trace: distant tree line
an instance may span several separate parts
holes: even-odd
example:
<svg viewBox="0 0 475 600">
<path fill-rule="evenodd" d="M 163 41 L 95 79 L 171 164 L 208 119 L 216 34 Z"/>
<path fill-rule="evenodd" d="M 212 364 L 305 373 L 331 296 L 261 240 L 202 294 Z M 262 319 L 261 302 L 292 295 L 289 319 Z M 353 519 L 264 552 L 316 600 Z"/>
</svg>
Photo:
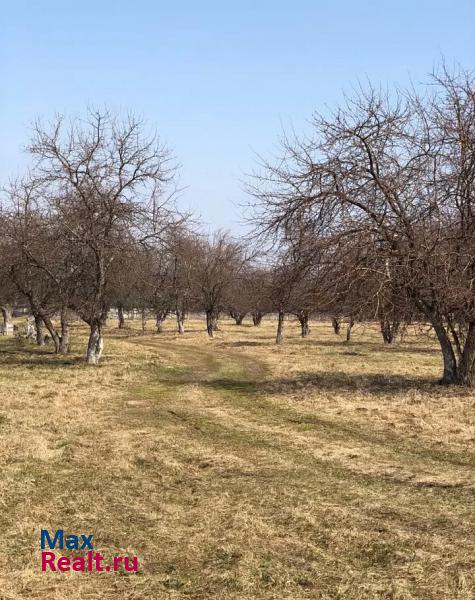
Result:
<svg viewBox="0 0 475 600">
<path fill-rule="evenodd" d="M 282 139 L 282 153 L 277 163 L 263 162 L 248 182 L 254 227 L 252 239 L 236 239 L 224 231 L 205 236 L 191 218 L 176 209 L 176 168 L 171 152 L 158 138 L 146 136 L 144 125 L 132 116 L 121 120 L 105 111 L 90 111 L 86 120 L 58 118 L 47 125 L 37 122 L 28 150 L 33 158 L 30 172 L 4 188 L 0 217 L 0 305 L 6 330 L 13 306 L 26 306 L 34 321 L 36 341 L 42 345 L 46 329 L 58 354 L 69 352 L 71 315 L 76 315 L 89 326 L 86 362 L 96 364 L 102 355 L 104 327 L 111 308 L 116 308 L 119 328 L 124 328 L 127 311 L 139 311 L 144 322 L 152 311 L 160 334 L 165 318 L 174 315 L 178 334 L 184 335 L 190 312 L 205 313 L 207 334 L 212 338 L 224 313 L 241 325 L 247 315 L 257 327 L 267 313 L 277 315 L 276 344 L 284 341 L 286 315 L 293 315 L 300 323 L 302 338 L 310 334 L 310 318 L 322 315 L 332 323 L 335 333 L 350 339 L 353 325 L 359 321 L 378 321 L 384 343 L 393 344 L 409 323 L 429 323 L 441 347 L 444 383 L 475 384 L 475 217 L 475 85 L 470 73 L 451 73 L 443 67 L 420 93 L 412 90 L 389 93 L 369 87 L 358 91 L 330 116 L 314 115 L 310 135 Z"/>
</svg>

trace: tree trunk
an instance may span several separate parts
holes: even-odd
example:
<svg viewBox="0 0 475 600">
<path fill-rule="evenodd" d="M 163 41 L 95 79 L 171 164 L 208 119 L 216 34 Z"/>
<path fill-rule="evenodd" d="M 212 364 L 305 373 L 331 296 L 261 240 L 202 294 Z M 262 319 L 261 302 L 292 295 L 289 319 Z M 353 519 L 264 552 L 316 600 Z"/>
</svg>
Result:
<svg viewBox="0 0 475 600">
<path fill-rule="evenodd" d="M 13 334 L 13 330 L 12 313 L 10 306 L 1 306 L 0 309 L 2 313 L 3 321 L 2 333 L 5 335 Z"/>
<path fill-rule="evenodd" d="M 27 317 L 26 320 L 26 330 L 25 337 L 28 339 L 35 339 L 36 342 L 36 335 L 37 331 L 36 330 L 35 321 L 34 317 Z"/>
<path fill-rule="evenodd" d="M 45 343 L 43 329 L 43 322 L 40 316 L 36 313 L 34 315 L 35 332 L 36 344 L 39 346 L 43 346 Z"/>
<path fill-rule="evenodd" d="M 102 325 L 98 322 L 93 322 L 90 326 L 90 333 L 89 337 L 87 350 L 86 361 L 89 364 L 98 364 L 102 354 L 103 348 Z"/>
<path fill-rule="evenodd" d="M 407 324 L 403 322 L 400 326 L 398 330 L 400 342 L 402 344 L 404 341 L 405 335 L 407 332 Z"/>
<path fill-rule="evenodd" d="M 67 308 L 63 307 L 61 311 L 61 327 L 60 350 L 60 354 L 69 354 L 70 339 L 69 322 L 69 317 Z"/>
<path fill-rule="evenodd" d="M 309 317 L 307 316 L 309 315 L 304 312 L 300 313 L 299 312 L 298 319 L 299 320 L 301 327 L 301 337 L 304 338 L 308 336 L 310 332 L 309 321 Z"/>
<path fill-rule="evenodd" d="M 400 325 L 400 322 L 394 320 L 392 321 L 388 318 L 380 318 L 380 326 L 383 339 L 385 344 L 393 344 L 396 340 Z"/>
<path fill-rule="evenodd" d="M 278 322 L 276 338 L 276 344 L 280 344 L 279 345 L 283 343 L 284 335 L 284 323 L 285 313 L 281 309 L 278 314 Z"/>
<path fill-rule="evenodd" d="M 231 317 L 235 320 L 235 324 L 240 326 L 240 324 L 241 326 L 246 315 L 246 313 L 242 313 L 235 311 L 231 311 Z"/>
<path fill-rule="evenodd" d="M 184 325 L 185 317 L 184 311 L 177 308 L 176 311 L 177 329 L 179 334 L 182 335 L 185 333 L 185 329 Z"/>
<path fill-rule="evenodd" d="M 458 383 L 472 387 L 475 385 L 475 322 L 469 323 L 466 339 L 460 359 L 457 372 L 457 381 Z"/>
<path fill-rule="evenodd" d="M 118 307 L 118 328 L 121 329 L 125 328 L 125 319 L 123 307 L 124 306 L 120 305 Z"/>
<path fill-rule="evenodd" d="M 457 383 L 457 362 L 452 343 L 440 319 L 431 316 L 431 321 L 437 336 L 441 348 L 443 359 L 443 376 L 439 383 L 448 384 Z"/>
<path fill-rule="evenodd" d="M 157 313 L 156 316 L 156 332 L 158 333 L 162 333 L 163 331 L 163 317 L 161 313 Z"/>
<path fill-rule="evenodd" d="M 336 317 L 332 317 L 332 324 L 335 334 L 338 335 L 340 334 L 340 319 Z"/>
<path fill-rule="evenodd" d="M 145 309 L 142 309 L 141 312 L 141 320 L 142 334 L 144 335 L 146 331 L 147 320 L 146 317 L 146 313 Z"/>
<path fill-rule="evenodd" d="M 206 320 L 207 332 L 209 337 L 212 338 L 214 337 L 214 329 L 213 312 L 207 309 L 206 314 Z"/>
<path fill-rule="evenodd" d="M 475 322 L 469 322 L 464 345 L 460 353 L 458 365 L 456 354 L 454 350 L 454 344 L 448 334 L 440 317 L 432 317 L 431 322 L 435 331 L 441 348 L 443 360 L 443 374 L 440 384 L 459 384 L 471 387 L 475 387 Z"/>
<path fill-rule="evenodd" d="M 347 324 L 346 335 L 346 341 L 349 342 L 351 338 L 351 333 L 354 323 L 354 322 L 353 318 L 350 318 Z"/>
<path fill-rule="evenodd" d="M 263 313 L 257 310 L 252 312 L 252 318 L 254 327 L 255 326 L 260 326 L 263 317 Z"/>
<path fill-rule="evenodd" d="M 50 318 L 46 313 L 40 312 L 40 315 L 53 341 L 56 354 L 59 354 L 61 350 L 61 341 L 60 337 L 55 328 Z"/>
</svg>

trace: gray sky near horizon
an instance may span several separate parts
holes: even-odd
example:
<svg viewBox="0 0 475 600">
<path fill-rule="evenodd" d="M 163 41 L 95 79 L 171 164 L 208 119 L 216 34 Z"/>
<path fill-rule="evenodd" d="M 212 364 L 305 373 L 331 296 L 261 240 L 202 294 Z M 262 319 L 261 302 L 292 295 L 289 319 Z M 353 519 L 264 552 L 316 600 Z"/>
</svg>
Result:
<svg viewBox="0 0 475 600">
<path fill-rule="evenodd" d="M 340 104 L 343 91 L 366 79 L 383 86 L 419 84 L 444 56 L 449 65 L 457 63 L 467 69 L 475 68 L 475 2 L 471 0 L 398 0 L 352 0 L 239 1 L 165 2 L 149 0 L 85 0 L 75 4 L 50 0 L 3 2 L 0 24 L 0 65 L 2 80 L 0 91 L 0 183 L 22 171 L 28 159 L 21 150 L 29 138 L 29 126 L 36 117 L 48 118 L 58 112 L 70 115 L 83 114 L 87 105 L 107 106 L 116 111 L 131 111 L 141 116 L 167 140 L 181 165 L 182 206 L 192 208 L 210 228 L 241 229 L 239 205 L 246 200 L 241 181 L 254 166 L 256 153 L 267 156 L 274 153 L 282 128 L 305 133 L 311 113 Z"/>
</svg>

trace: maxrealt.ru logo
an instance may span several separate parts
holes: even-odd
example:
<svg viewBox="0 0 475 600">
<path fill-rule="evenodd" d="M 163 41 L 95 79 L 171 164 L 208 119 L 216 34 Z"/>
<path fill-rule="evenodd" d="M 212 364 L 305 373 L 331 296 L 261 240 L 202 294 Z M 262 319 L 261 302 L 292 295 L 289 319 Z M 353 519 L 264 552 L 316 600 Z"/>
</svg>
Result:
<svg viewBox="0 0 475 600">
<path fill-rule="evenodd" d="M 138 572 L 138 560 L 137 556 L 131 557 L 117 556 L 113 557 L 112 564 L 105 563 L 105 557 L 93 549 L 93 534 L 65 535 L 63 530 L 59 529 L 52 534 L 46 530 L 41 530 L 40 535 L 40 541 L 41 549 L 49 548 L 51 550 L 73 550 L 86 551 L 85 555 L 69 556 L 63 556 L 51 551 L 43 551 L 41 554 L 41 570 L 44 572 L 49 570 L 63 572 L 69 571 L 88 572 L 118 571 L 122 569 L 127 572 Z"/>
</svg>

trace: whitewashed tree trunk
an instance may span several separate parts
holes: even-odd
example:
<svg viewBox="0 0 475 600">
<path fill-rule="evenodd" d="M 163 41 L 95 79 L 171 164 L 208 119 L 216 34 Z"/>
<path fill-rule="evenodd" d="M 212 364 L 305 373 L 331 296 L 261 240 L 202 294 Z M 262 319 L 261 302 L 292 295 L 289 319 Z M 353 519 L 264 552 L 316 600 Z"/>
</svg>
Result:
<svg viewBox="0 0 475 600">
<path fill-rule="evenodd" d="M 1 310 L 3 319 L 2 332 L 3 335 L 13 335 L 13 329 L 12 314 L 11 307 L 7 306 L 1 306 L 0 309 Z"/>
<path fill-rule="evenodd" d="M 97 323 L 93 323 L 90 327 L 90 333 L 89 337 L 87 350 L 86 361 L 89 364 L 98 364 L 100 360 L 103 350 L 103 344 L 102 329 L 101 325 Z"/>
<path fill-rule="evenodd" d="M 180 310 L 181 309 L 176 309 L 177 328 L 180 335 L 182 335 L 185 333 L 185 329 L 184 325 L 185 317 L 184 311 Z"/>
</svg>

